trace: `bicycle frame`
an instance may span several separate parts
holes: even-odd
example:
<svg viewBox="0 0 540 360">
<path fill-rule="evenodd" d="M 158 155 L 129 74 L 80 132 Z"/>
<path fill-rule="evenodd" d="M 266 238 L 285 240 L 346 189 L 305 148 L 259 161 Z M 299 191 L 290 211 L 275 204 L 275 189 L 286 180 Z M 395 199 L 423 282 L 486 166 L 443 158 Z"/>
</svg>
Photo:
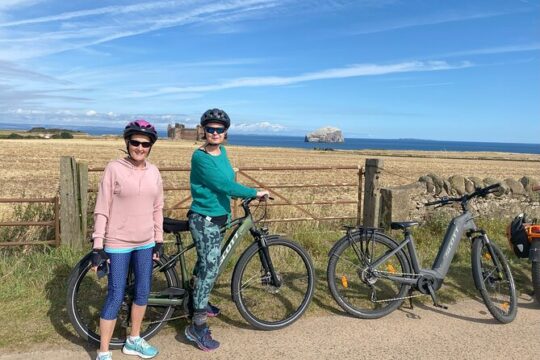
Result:
<svg viewBox="0 0 540 360">
<path fill-rule="evenodd" d="M 266 256 L 261 256 L 261 260 L 265 269 L 269 269 L 273 266 L 267 261 L 269 258 L 265 244 L 260 240 L 264 239 L 255 227 L 252 215 L 247 213 L 247 215 L 233 220 L 227 225 L 221 227 L 219 232 L 224 233 L 229 229 L 233 227 L 233 231 L 229 235 L 221 248 L 219 263 L 218 276 L 222 273 L 226 265 L 241 241 L 237 241 L 249 232 L 253 235 L 254 241 L 261 241 L 262 248 Z M 194 242 L 184 247 L 180 233 L 175 233 L 177 249 L 177 252 L 171 257 L 160 267 L 153 271 L 164 271 L 171 267 L 175 266 L 178 260 L 183 281 L 181 285 L 186 290 L 189 286 L 189 277 L 185 257 L 185 253 L 195 247 Z M 173 297 L 157 294 L 150 294 L 148 301 L 148 305 L 181 305 L 183 302 L 183 297 Z M 273 282 L 278 283 L 278 279 L 274 279 L 275 272 L 271 271 Z"/>
<path fill-rule="evenodd" d="M 451 263 L 464 233 L 466 232 L 469 239 L 474 233 L 481 232 L 483 236 L 487 237 L 482 230 L 478 230 L 473 220 L 473 217 L 467 209 L 462 214 L 452 219 L 448 227 L 437 255 L 431 268 L 421 268 L 417 251 L 415 246 L 413 237 L 409 229 L 405 229 L 405 238 L 396 248 L 373 263 L 371 267 L 376 268 L 392 256 L 407 247 L 408 258 L 413 271 L 416 277 L 408 278 L 389 275 L 385 275 L 387 278 L 400 283 L 404 283 L 412 285 L 416 284 L 419 276 L 431 276 L 436 279 L 434 290 L 438 290 L 442 285 L 443 281 L 447 274 Z"/>
</svg>

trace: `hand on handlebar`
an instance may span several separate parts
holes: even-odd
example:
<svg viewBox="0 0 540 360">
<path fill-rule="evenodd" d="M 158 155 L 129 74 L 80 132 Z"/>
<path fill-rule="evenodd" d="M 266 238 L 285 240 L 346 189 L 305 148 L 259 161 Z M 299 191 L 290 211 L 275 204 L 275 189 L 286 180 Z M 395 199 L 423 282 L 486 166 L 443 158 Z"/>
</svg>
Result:
<svg viewBox="0 0 540 360">
<path fill-rule="evenodd" d="M 264 201 L 270 197 L 269 195 L 270 195 L 269 191 L 265 190 L 261 190 L 263 191 L 257 191 L 257 195 L 256 196 L 260 201 Z"/>
</svg>

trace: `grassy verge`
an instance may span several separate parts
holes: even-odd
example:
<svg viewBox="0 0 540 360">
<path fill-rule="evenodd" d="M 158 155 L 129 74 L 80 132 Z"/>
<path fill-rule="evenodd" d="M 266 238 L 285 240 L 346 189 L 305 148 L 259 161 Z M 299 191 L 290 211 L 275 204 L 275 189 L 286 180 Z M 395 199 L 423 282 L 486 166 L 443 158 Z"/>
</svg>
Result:
<svg viewBox="0 0 540 360">
<path fill-rule="evenodd" d="M 66 283 L 70 270 L 83 254 L 60 248 L 60 249 L 36 249 L 24 252 L 18 249 L 0 251 L 0 323 L 4 324 L 0 329 L 0 348 L 13 347 L 44 342 L 56 344 L 66 341 L 82 343 L 72 329 L 65 308 Z M 316 228 L 311 223 L 272 226 L 273 232 L 284 233 L 301 243 L 311 253 L 317 272 L 317 282 L 314 300 L 306 316 L 314 316 L 330 313 L 342 313 L 341 309 L 337 306 L 328 291 L 326 281 L 326 268 L 329 248 L 343 235 L 338 224 L 324 224 Z M 449 275 L 439 294 L 442 302 L 451 303 L 461 298 L 478 296 L 472 280 L 470 261 L 470 246 L 464 238 L 451 266 Z M 527 293 L 531 291 L 530 274 L 530 264 L 525 260 L 519 260 L 509 252 L 504 235 L 505 224 L 496 220 L 477 221 L 478 225 L 486 229 L 494 241 L 498 243 L 509 259 L 513 272 L 518 290 Z M 445 231 L 448 219 L 440 218 L 433 218 L 425 225 L 416 229 L 414 234 L 423 265 L 427 267 L 432 264 Z M 231 300 L 230 283 L 234 262 L 218 280 L 211 300 L 223 309 L 223 314 L 214 322 L 234 326 L 247 327 Z M 179 332 L 185 324 L 185 320 L 174 320 L 166 327 L 172 332 Z M 421 297 L 420 301 L 430 302 L 429 297 Z M 392 233 L 393 238 L 400 238 L 400 233 Z M 193 265 L 194 252 L 188 262 Z"/>
</svg>

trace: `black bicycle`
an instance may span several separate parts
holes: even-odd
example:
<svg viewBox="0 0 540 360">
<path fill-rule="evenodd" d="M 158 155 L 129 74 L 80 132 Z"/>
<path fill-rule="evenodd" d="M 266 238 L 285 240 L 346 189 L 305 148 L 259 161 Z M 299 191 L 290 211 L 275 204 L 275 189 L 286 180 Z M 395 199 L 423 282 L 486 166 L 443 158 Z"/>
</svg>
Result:
<svg viewBox="0 0 540 360">
<path fill-rule="evenodd" d="M 393 222 L 390 228 L 403 230 L 405 240 L 397 242 L 376 228 L 348 228 L 347 234 L 336 243 L 331 250 L 327 271 L 328 284 L 334 298 L 341 307 L 353 316 L 370 319 L 382 317 L 397 309 L 405 299 L 413 297 L 411 291 L 416 290 L 423 294 L 430 295 L 435 306 L 445 308 L 437 299 L 436 292 L 442 285 L 463 234 L 471 240 L 472 251 L 471 256 L 473 280 L 483 300 L 492 316 L 502 323 L 509 323 L 515 318 L 517 311 L 517 299 L 515 285 L 507 260 L 501 251 L 488 237 L 485 231 L 477 228 L 468 207 L 469 200 L 495 192 L 499 185 L 495 184 L 458 197 L 447 197 L 425 204 L 443 206 L 458 202 L 461 206 L 462 213 L 451 220 L 433 265 L 430 269 L 421 269 L 410 228 L 418 222 Z"/>
<path fill-rule="evenodd" d="M 277 235 L 270 235 L 266 228 L 257 226 L 249 207 L 254 198 L 242 200 L 244 215 L 231 221 L 229 225 L 221 228 L 222 233 L 232 229 L 221 249 L 219 272 L 221 274 L 242 237 L 249 233 L 253 240 L 237 260 L 233 273 L 231 284 L 232 298 L 244 319 L 254 327 L 261 330 L 275 330 L 288 326 L 298 319 L 306 310 L 313 296 L 315 280 L 314 268 L 309 255 L 301 246 L 294 242 Z M 185 253 L 196 246 L 192 243 L 185 246 L 181 234 L 189 231 L 188 221 L 164 218 L 164 231 L 176 235 L 176 253 L 162 256 L 159 261 L 154 261 L 152 288 L 141 332 L 141 337 L 148 339 L 155 335 L 167 321 L 187 316 L 190 312 L 191 276 L 187 269 Z M 100 337 L 98 332 L 100 311 L 107 292 L 107 277 L 99 278 L 91 269 L 90 254 L 86 254 L 74 268 L 69 276 L 67 296 L 67 310 L 71 321 L 78 334 L 86 340 L 99 345 Z M 129 272 L 125 295 L 110 345 L 113 349 L 122 347 L 130 328 L 130 313 L 133 296 L 133 274 Z M 172 318 L 173 313 L 176 308 L 183 310 L 183 315 Z M 266 201 L 264 206 L 262 220 L 266 215 Z"/>
</svg>

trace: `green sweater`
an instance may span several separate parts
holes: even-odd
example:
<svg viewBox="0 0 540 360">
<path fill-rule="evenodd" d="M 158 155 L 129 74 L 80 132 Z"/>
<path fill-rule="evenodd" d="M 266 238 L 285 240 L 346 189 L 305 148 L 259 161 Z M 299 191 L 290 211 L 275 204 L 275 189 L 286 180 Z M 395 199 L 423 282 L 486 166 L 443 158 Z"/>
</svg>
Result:
<svg viewBox="0 0 540 360">
<path fill-rule="evenodd" d="M 221 154 L 216 156 L 209 154 L 202 150 L 198 149 L 193 153 L 191 161 L 190 183 L 192 200 L 191 210 L 202 215 L 213 217 L 227 215 L 231 213 L 230 202 L 231 197 L 245 198 L 256 197 L 257 190 L 245 186 L 235 182 L 234 177 L 234 171 L 228 159 L 225 147 L 221 146 Z"/>
</svg>

